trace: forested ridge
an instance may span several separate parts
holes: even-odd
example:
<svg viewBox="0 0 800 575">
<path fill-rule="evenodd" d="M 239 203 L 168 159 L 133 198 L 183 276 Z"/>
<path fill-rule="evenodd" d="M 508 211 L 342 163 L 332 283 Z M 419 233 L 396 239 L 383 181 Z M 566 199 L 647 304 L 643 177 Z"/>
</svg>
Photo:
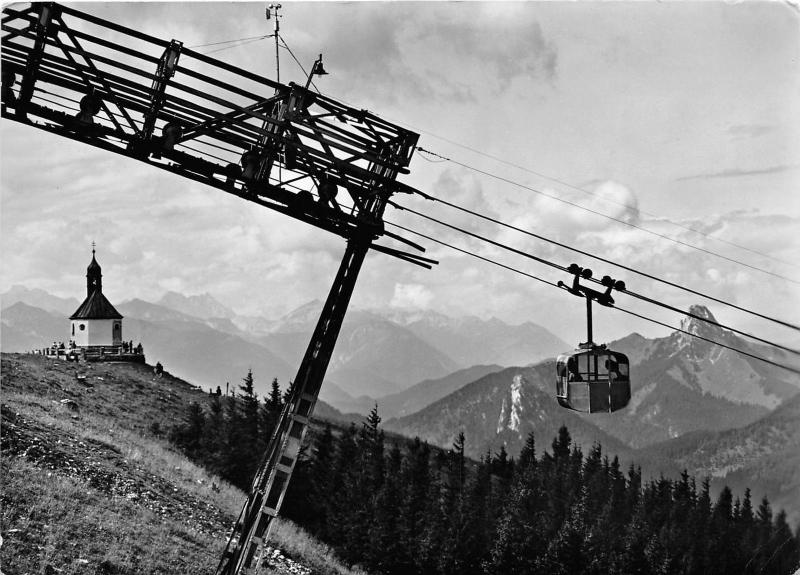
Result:
<svg viewBox="0 0 800 575">
<path fill-rule="evenodd" d="M 782 510 L 774 513 L 766 497 L 755 506 L 748 490 L 736 497 L 726 486 L 716 498 L 710 495 L 708 478 L 697 479 L 685 472 L 677 479 L 642 480 L 641 470 L 632 465 L 623 471 L 617 458 L 604 453 L 597 443 L 586 452 L 573 442 L 565 426 L 539 457 L 533 433 L 514 459 L 502 449 L 473 462 L 463 455 L 467 437 L 459 433 L 449 450 L 434 448 L 418 439 L 386 438 L 376 407 L 361 425 L 335 429 L 329 424 L 315 431 L 298 462 L 281 512 L 336 549 L 343 560 L 379 574 L 514 574 L 537 573 L 568 574 L 791 574 L 800 566 L 800 530 L 792 531 Z M 191 457 L 247 491 L 285 399 L 276 380 L 264 402 L 254 394 L 250 372 L 234 396 L 209 395 L 208 405 L 190 404 L 184 422 L 172 430 L 172 439 Z"/>
</svg>

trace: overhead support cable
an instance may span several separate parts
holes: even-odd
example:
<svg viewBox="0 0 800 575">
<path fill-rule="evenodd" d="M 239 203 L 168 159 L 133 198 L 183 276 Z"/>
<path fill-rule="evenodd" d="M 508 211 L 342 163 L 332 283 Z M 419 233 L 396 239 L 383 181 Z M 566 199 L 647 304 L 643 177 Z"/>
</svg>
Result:
<svg viewBox="0 0 800 575">
<path fill-rule="evenodd" d="M 259 35 L 261 36 L 246 37 L 242 38 L 223 41 L 202 44 L 189 46 L 188 48 L 198 48 L 216 46 L 224 44 L 228 44 L 232 43 L 245 41 L 252 40 L 264 39 L 269 37 L 269 35 Z"/>
<path fill-rule="evenodd" d="M 594 197 L 600 198 L 611 203 L 630 209 L 636 213 L 663 220 L 670 224 L 685 230 L 731 246 L 799 269 L 800 265 L 722 238 L 713 235 L 707 232 L 674 221 L 670 219 L 612 199 L 603 197 L 599 194 L 521 165 L 482 151 L 431 132 L 419 128 L 409 127 L 443 141 L 509 166 Z"/>
<path fill-rule="evenodd" d="M 476 233 L 402 206 L 389 199 L 389 204 L 399 209 L 405 210 L 435 223 L 494 246 L 538 262 L 564 272 L 569 272 L 568 267 L 550 261 L 530 253 L 496 241 Z M 626 289 L 621 291 L 631 296 L 646 302 L 693 318 L 708 324 L 728 330 L 743 336 L 800 356 L 800 351 L 759 337 L 693 313 L 683 311 L 673 306 L 648 297 Z M 594 278 L 587 278 L 600 285 L 601 281 Z"/>
<path fill-rule="evenodd" d="M 607 219 L 683 246 L 771 276 L 799 285 L 800 281 L 741 261 L 710 250 L 646 228 L 620 218 L 615 217 L 560 197 L 540 190 L 497 174 L 492 173 L 470 165 L 419 147 L 417 150 L 486 176 L 537 194 Z M 435 199 L 423 193 L 427 199 Z"/>
<path fill-rule="evenodd" d="M 589 191 L 559 179 L 528 168 L 445 137 L 412 125 L 407 122 L 395 122 L 399 125 L 402 125 L 477 154 L 521 170 L 592 196 L 598 197 L 610 202 L 632 210 L 636 213 L 663 220 L 675 226 L 711 239 L 796 268 L 800 268 L 797 263 L 791 262 L 710 234 L 701 230 L 675 222 L 669 219 L 609 198 L 605 198 L 594 192 Z M 418 151 L 440 158 L 440 162 L 452 162 L 460 165 L 468 169 L 475 170 L 475 168 L 455 161 L 450 158 L 417 146 Z M 779 278 L 796 283 L 800 283 L 800 281 L 775 274 Z M 672 241 L 678 241 L 668 236 L 661 236 Z M 767 273 L 773 273 L 759 268 L 754 268 Z M 605 214 L 594 212 L 605 217 L 610 217 Z M 641 228 L 644 232 L 655 233 L 645 229 Z M 432 161 L 427 158 L 419 156 L 428 161 Z M 541 194 L 538 190 L 530 190 Z M 553 199 L 562 200 L 554 196 Z M 619 223 L 629 224 L 623 221 Z M 690 244 L 686 245 L 696 248 Z"/>
<path fill-rule="evenodd" d="M 480 255 L 474 252 L 453 245 L 402 225 L 386 221 L 385 223 L 406 232 L 414 234 L 424 239 L 483 261 L 556 288 L 568 291 L 567 288 L 514 267 Z M 791 372 L 800 375 L 800 370 L 789 365 L 783 364 L 733 346 L 704 337 L 649 317 L 624 309 L 616 305 L 612 308 L 639 318 L 674 330 L 724 348 L 740 354 Z"/>
<path fill-rule="evenodd" d="M 295 62 L 307 78 L 312 78 L 308 73 L 305 68 L 288 45 L 282 35 L 278 37 L 283 46 L 289 53 Z M 313 79 L 311 79 L 310 82 L 314 89 L 317 93 L 321 93 L 313 81 Z"/>
<path fill-rule="evenodd" d="M 251 44 L 257 42 L 266 38 L 267 37 L 260 37 L 248 40 L 240 42 L 239 43 L 214 49 L 204 53 L 206 55 L 212 54 L 233 48 L 235 48 Z"/>
<path fill-rule="evenodd" d="M 429 236 L 423 233 L 386 220 L 383 222 L 401 230 L 409 232 L 447 248 L 460 252 L 475 258 L 519 274 L 553 287 L 559 287 L 557 283 L 549 281 L 534 275 L 483 256 Z"/>
<path fill-rule="evenodd" d="M 737 243 L 714 236 L 706 232 L 673 221 L 669 219 L 609 198 L 604 198 L 598 194 L 553 177 L 509 161 L 423 129 L 409 125 L 403 122 L 396 122 L 401 125 L 405 124 L 411 128 L 467 150 L 567 187 L 581 192 L 627 208 L 639 214 L 661 219 L 677 227 L 778 262 L 800 268 L 800 265 L 781 259 Z M 800 281 L 775 273 L 688 243 L 653 231 L 568 201 L 558 197 L 550 195 L 524 185 L 478 169 L 421 147 L 416 147 L 418 151 L 440 158 L 440 162 L 451 162 L 466 168 L 530 190 L 534 192 L 589 212 L 635 228 L 668 240 L 706 253 L 800 285 Z M 290 54 L 303 73 L 308 76 L 304 67 L 288 45 L 283 37 L 279 36 L 280 43 Z M 319 94 L 324 95 L 312 81 L 311 85 Z M 257 39 L 270 37 L 269 35 L 261 37 L 251 37 Z M 424 156 L 419 156 L 427 160 Z"/>
<path fill-rule="evenodd" d="M 788 328 L 800 331 L 800 326 L 745 308 L 724 300 L 658 277 L 643 271 L 615 262 L 603 257 L 568 245 L 502 221 L 497 219 L 442 199 L 417 191 L 426 199 L 437 202 L 493 223 L 524 234 L 579 254 L 589 257 L 672 287 L 735 309 L 778 324 Z M 418 216 L 431 219 L 430 217 L 410 208 L 391 202 L 393 206 L 410 212 Z M 445 224 L 436 220 L 437 223 Z"/>
</svg>

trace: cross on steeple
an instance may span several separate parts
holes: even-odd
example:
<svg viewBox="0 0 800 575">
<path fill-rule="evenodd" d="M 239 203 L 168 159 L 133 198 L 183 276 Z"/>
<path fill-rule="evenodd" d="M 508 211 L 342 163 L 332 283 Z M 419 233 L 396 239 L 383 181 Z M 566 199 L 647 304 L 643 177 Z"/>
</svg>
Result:
<svg viewBox="0 0 800 575">
<path fill-rule="evenodd" d="M 91 246 L 92 244 L 92 249 L 93 257 L 95 254 L 95 249 L 96 245 L 94 240 L 93 239 Z"/>
</svg>

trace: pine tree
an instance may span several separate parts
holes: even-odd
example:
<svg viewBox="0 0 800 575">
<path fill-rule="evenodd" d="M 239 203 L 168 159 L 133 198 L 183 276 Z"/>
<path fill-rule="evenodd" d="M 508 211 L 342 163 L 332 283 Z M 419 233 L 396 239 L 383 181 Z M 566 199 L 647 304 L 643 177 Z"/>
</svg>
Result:
<svg viewBox="0 0 800 575">
<path fill-rule="evenodd" d="M 359 499 L 362 495 L 358 490 L 360 469 L 358 463 L 359 456 L 357 440 L 357 431 L 355 425 L 351 424 L 337 439 L 335 460 L 329 475 L 329 479 L 333 485 L 334 496 L 331 501 L 329 535 L 335 547 L 343 551 L 343 558 L 347 561 L 353 563 L 360 561 L 365 550 L 359 545 L 355 545 L 357 527 L 359 504 Z"/>
<path fill-rule="evenodd" d="M 282 402 L 284 404 L 288 403 L 291 398 L 294 389 L 294 385 L 295 385 L 293 381 L 290 381 L 288 386 L 283 395 Z"/>
<path fill-rule="evenodd" d="M 536 457 L 535 435 L 532 430 L 527 437 L 524 445 L 520 453 L 519 460 L 519 467 L 524 473 L 535 468 L 537 462 Z"/>
<path fill-rule="evenodd" d="M 403 546 L 409 555 L 408 560 L 411 566 L 408 573 L 422 572 L 422 562 L 420 557 L 414 555 L 414 550 L 420 548 L 426 531 L 425 527 L 427 514 L 432 504 L 431 497 L 430 447 L 417 437 L 408 443 L 406 461 L 401 472 L 404 487 L 403 506 L 400 519 L 401 523 L 400 536 Z"/>
<path fill-rule="evenodd" d="M 351 560 L 361 562 L 370 556 L 372 547 L 370 539 L 373 523 L 376 500 L 384 479 L 384 435 L 379 426 L 381 420 L 376 405 L 371 411 L 366 421 L 364 421 L 356 439 L 356 458 L 353 462 L 347 488 L 353 495 L 349 505 L 350 520 L 347 528 L 346 546 Z"/>
<path fill-rule="evenodd" d="M 510 479 L 513 468 L 513 460 L 508 458 L 509 457 L 504 444 L 502 444 L 499 451 L 492 460 L 490 467 L 491 473 L 502 479 L 503 481 L 507 481 Z"/>
<path fill-rule="evenodd" d="M 734 572 L 739 562 L 736 534 L 733 528 L 733 497 L 730 488 L 724 486 L 717 499 L 712 511 L 710 524 L 709 537 L 710 554 L 714 559 L 711 568 L 713 573 L 725 574 Z"/>
<path fill-rule="evenodd" d="M 223 455 L 226 444 L 226 426 L 221 395 L 219 394 L 212 397 L 209 402 L 207 415 L 203 435 L 203 442 L 206 454 L 203 460 L 204 464 L 214 473 L 221 476 L 225 476 Z"/>
<path fill-rule="evenodd" d="M 389 452 L 386 462 L 385 480 L 382 485 L 375 502 L 375 515 L 371 540 L 371 548 L 368 554 L 368 564 L 378 572 L 390 575 L 403 575 L 408 565 L 407 554 L 403 548 L 399 536 L 399 526 L 398 521 L 401 510 L 403 489 L 401 482 L 402 454 L 398 444 L 393 444 Z"/>
<path fill-rule="evenodd" d="M 622 568 L 620 572 L 629 575 L 649 575 L 653 572 L 650 567 L 647 553 L 650 536 L 644 502 L 640 500 L 625 533 L 623 544 L 623 554 L 620 560 Z"/>
<path fill-rule="evenodd" d="M 337 479 L 333 477 L 335 454 L 336 447 L 331 425 L 327 424 L 314 444 L 311 460 L 309 464 L 309 471 L 311 488 L 308 497 L 308 501 L 304 502 L 313 512 L 312 521 L 306 526 L 310 531 L 324 540 L 328 539 L 333 500 L 338 495 L 334 490 L 339 483 Z"/>
<path fill-rule="evenodd" d="M 773 535 L 773 516 L 771 506 L 766 496 L 764 496 L 757 510 L 755 519 L 756 523 L 755 527 L 756 539 L 758 548 L 766 550 L 770 545 Z"/>
<path fill-rule="evenodd" d="M 762 498 L 762 500 L 757 511 L 756 519 L 758 523 L 769 531 L 771 527 L 772 517 L 772 510 L 769 502 L 766 496 Z"/>
<path fill-rule="evenodd" d="M 450 453 L 452 464 L 453 475 L 455 481 L 451 485 L 457 492 L 459 496 L 463 493 L 463 490 L 466 479 L 465 442 L 465 435 L 463 431 L 459 431 L 452 445 L 452 449 Z"/>
<path fill-rule="evenodd" d="M 568 518 L 560 528 L 550 543 L 546 552 L 539 563 L 540 568 L 543 572 L 561 575 L 569 575 L 582 573 L 586 571 L 589 562 L 584 550 L 584 545 L 587 533 L 585 522 L 586 511 L 582 501 L 572 507 Z"/>
<path fill-rule="evenodd" d="M 246 376 L 243 378 L 242 383 L 239 387 L 242 419 L 242 424 L 245 430 L 246 436 L 254 440 L 257 438 L 258 400 L 257 396 L 254 390 L 254 381 L 252 371 L 253 370 L 249 369 Z"/>
<path fill-rule="evenodd" d="M 740 517 L 741 521 L 744 525 L 749 526 L 753 524 L 754 518 L 753 508 L 752 507 L 751 492 L 750 488 L 745 488 L 744 496 L 741 508 Z"/>
<path fill-rule="evenodd" d="M 552 442 L 553 457 L 557 460 L 561 459 L 565 459 L 570 455 L 571 437 L 566 426 L 563 425 L 559 428 L 557 437 Z"/>
<path fill-rule="evenodd" d="M 177 427 L 172 435 L 172 440 L 188 453 L 190 457 L 195 458 L 199 456 L 203 446 L 203 433 L 205 425 L 205 414 L 201 405 L 196 402 L 192 402 L 188 408 L 183 424 Z"/>
<path fill-rule="evenodd" d="M 787 522 L 787 516 L 785 511 L 781 510 L 775 516 L 773 527 L 773 535 L 770 547 L 769 557 L 762 567 L 761 572 L 766 573 L 772 570 L 776 573 L 784 573 L 788 574 L 793 572 L 800 567 L 800 537 L 793 535 L 791 530 Z"/>
<path fill-rule="evenodd" d="M 610 489 L 607 468 L 607 460 L 605 466 L 603 465 L 602 449 L 599 444 L 595 444 L 589 452 L 583 463 L 582 470 L 582 480 L 584 495 L 584 505 L 586 508 L 586 513 L 590 515 L 596 515 L 600 513 L 608 498 Z"/>
<path fill-rule="evenodd" d="M 441 556 L 438 563 L 439 571 L 445 573 L 462 573 L 467 575 L 480 573 L 483 562 L 489 558 L 490 542 L 490 534 L 493 530 L 493 521 L 488 510 L 488 504 L 491 487 L 490 471 L 492 462 L 491 454 L 487 454 L 481 461 L 464 494 L 453 508 L 449 521 L 449 527 L 443 543 Z"/>
<path fill-rule="evenodd" d="M 240 413 L 239 421 L 241 436 L 240 457 L 242 457 L 241 467 L 243 476 L 248 483 L 256 470 L 267 444 L 266 440 L 262 433 L 259 401 L 254 389 L 254 380 L 252 371 L 250 368 L 239 387 L 240 392 L 238 401 Z"/>
<path fill-rule="evenodd" d="M 268 445 L 274 433 L 280 418 L 283 406 L 280 388 L 277 378 L 273 378 L 271 386 L 271 390 L 261 408 L 260 424 L 261 428 L 259 434 Z"/>
<path fill-rule="evenodd" d="M 383 483 L 384 473 L 384 433 L 379 426 L 381 421 L 376 404 L 370 412 L 366 420 L 362 425 L 359 444 L 362 455 L 362 459 L 367 476 L 367 488 L 369 493 L 377 493 Z"/>
<path fill-rule="evenodd" d="M 238 397 L 233 391 L 226 399 L 224 403 L 225 434 L 225 442 L 222 457 L 222 463 L 224 470 L 223 477 L 242 489 L 248 489 L 251 478 L 248 474 L 249 464 L 248 466 L 249 447 L 242 422 L 242 415 Z"/>
</svg>

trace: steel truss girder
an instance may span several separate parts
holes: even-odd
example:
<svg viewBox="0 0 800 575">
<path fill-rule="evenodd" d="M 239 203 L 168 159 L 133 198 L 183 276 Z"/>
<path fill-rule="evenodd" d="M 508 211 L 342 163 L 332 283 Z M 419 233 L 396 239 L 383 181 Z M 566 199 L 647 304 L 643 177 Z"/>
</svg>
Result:
<svg viewBox="0 0 800 575">
<path fill-rule="evenodd" d="M 363 110 L 358 110 L 295 84 L 280 84 L 188 49 L 173 41 L 165 41 L 56 3 L 35 3 L 21 10 L 8 6 L 3 11 L 2 61 L 4 84 L 12 71 L 18 83 L 4 91 L 2 116 L 141 161 L 254 201 L 345 237 L 364 224 L 383 234 L 381 213 L 371 208 L 379 194 L 385 200 L 393 193 L 414 191 L 396 180 L 397 175 L 406 172 L 419 136 Z M 341 202 L 316 202 L 310 207 L 308 192 L 314 192 L 323 180 L 348 194 L 353 207 L 346 212 L 339 208 Z M 99 110 L 89 122 L 76 119 L 74 103 L 90 93 L 99 97 Z M 260 165 L 254 177 L 244 178 L 238 166 L 248 151 L 257 153 Z M 168 140 L 164 134 L 166 124 L 179 125 L 183 133 Z M 164 67 L 171 49 L 181 56 L 172 60 L 170 71 Z M 402 257 L 418 264 L 425 261 L 412 253 Z"/>
</svg>

